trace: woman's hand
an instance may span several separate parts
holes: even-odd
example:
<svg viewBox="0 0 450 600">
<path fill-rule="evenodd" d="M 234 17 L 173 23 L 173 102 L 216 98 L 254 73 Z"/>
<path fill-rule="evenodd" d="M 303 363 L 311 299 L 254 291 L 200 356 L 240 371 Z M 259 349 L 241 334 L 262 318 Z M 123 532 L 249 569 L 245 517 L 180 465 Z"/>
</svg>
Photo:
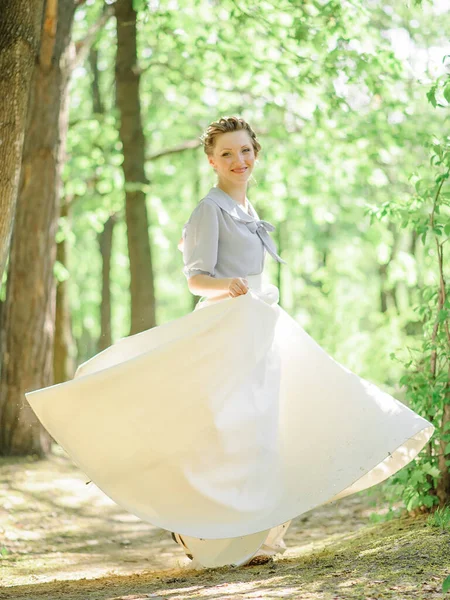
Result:
<svg viewBox="0 0 450 600">
<path fill-rule="evenodd" d="M 230 297 L 235 297 L 246 294 L 249 288 L 247 279 L 242 278 L 231 278 L 228 288 L 228 293 Z"/>
</svg>

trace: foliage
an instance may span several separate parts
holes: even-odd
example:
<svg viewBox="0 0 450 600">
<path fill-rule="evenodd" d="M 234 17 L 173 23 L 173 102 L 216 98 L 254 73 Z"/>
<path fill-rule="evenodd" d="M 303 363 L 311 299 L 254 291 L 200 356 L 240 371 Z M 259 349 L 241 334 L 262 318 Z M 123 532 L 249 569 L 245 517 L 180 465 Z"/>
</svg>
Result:
<svg viewBox="0 0 450 600">
<path fill-rule="evenodd" d="M 412 177 L 415 187 L 415 196 L 409 201 L 404 202 L 393 200 L 371 210 L 371 217 L 381 219 L 387 218 L 397 221 L 401 227 L 414 230 L 420 238 L 428 256 L 430 269 L 428 280 L 421 286 L 418 302 L 412 307 L 423 329 L 421 344 L 417 347 L 408 346 L 391 355 L 393 359 L 404 365 L 406 371 L 399 382 L 406 387 L 406 398 L 412 408 L 435 424 L 436 431 L 425 453 L 390 478 L 387 487 L 389 497 L 395 501 L 400 494 L 408 510 L 424 507 L 431 508 L 439 502 L 436 493 L 437 481 L 442 476 L 438 461 L 440 440 L 445 442 L 444 454 L 450 454 L 450 423 L 443 420 L 444 404 L 449 401 L 448 396 L 450 365 L 450 336 L 449 332 L 450 296 L 446 275 L 448 280 L 448 262 L 444 254 L 444 248 L 450 237 L 450 193 L 445 186 L 450 174 L 450 137 L 445 136 L 440 139 L 435 137 L 426 144 L 430 154 L 429 163 Z M 447 108 L 450 104 L 450 95 L 445 91 L 450 89 L 450 76 L 440 77 L 431 87 L 427 97 L 432 105 Z M 443 96 L 445 104 L 437 100 L 437 96 Z M 450 468 L 450 459 L 444 462 Z"/>
</svg>

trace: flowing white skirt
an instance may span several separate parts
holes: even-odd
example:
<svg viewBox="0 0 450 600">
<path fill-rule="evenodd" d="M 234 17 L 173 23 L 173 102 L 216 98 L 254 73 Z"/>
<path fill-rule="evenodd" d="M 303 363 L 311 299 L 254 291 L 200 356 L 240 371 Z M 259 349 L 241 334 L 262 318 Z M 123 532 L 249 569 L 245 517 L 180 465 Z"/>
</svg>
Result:
<svg viewBox="0 0 450 600">
<path fill-rule="evenodd" d="M 80 366 L 73 380 L 26 394 L 27 400 L 44 426 L 85 474 L 116 503 L 142 519 L 167 530 L 180 533 L 197 560 L 206 567 L 244 563 L 272 540 L 279 540 L 289 520 L 313 508 L 354 493 L 381 482 L 413 460 L 433 434 L 433 425 L 390 395 L 335 361 L 278 304 L 278 288 L 263 282 L 261 276 L 249 277 L 250 291 L 240 297 L 199 303 L 195 311 L 168 323 L 121 340 Z"/>
</svg>

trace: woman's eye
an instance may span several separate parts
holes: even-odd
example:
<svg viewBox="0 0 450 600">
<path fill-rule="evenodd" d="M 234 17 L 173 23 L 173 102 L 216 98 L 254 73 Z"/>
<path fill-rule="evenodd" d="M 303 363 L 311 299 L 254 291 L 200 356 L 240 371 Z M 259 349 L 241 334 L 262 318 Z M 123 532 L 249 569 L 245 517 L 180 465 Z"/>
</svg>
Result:
<svg viewBox="0 0 450 600">
<path fill-rule="evenodd" d="M 230 154 L 227 152 L 223 154 L 222 157 L 228 156 Z M 249 148 L 245 148 L 244 151 L 250 152 L 250 149 Z"/>
</svg>

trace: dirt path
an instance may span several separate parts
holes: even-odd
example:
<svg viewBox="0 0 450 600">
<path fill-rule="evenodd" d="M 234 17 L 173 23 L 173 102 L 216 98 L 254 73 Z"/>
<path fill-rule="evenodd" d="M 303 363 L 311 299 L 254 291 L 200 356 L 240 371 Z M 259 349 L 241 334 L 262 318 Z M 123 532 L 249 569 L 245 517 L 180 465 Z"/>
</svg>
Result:
<svg viewBox="0 0 450 600">
<path fill-rule="evenodd" d="M 376 504 L 379 494 L 360 493 L 306 513 L 293 522 L 286 536 L 288 551 L 270 566 L 191 571 L 187 567 L 189 561 L 167 533 L 142 521 L 121 509 L 92 484 L 86 485 L 87 478 L 70 461 L 62 450 L 45 461 L 0 459 L 0 599 L 44 600 L 141 600 L 148 598 L 174 600 L 197 598 L 210 600 L 274 598 L 315 599 L 431 599 L 444 597 L 440 592 L 443 579 L 450 573 L 450 533 L 426 526 L 426 515 L 414 519 L 406 517 L 376 524 L 371 524 L 370 515 L 383 512 Z"/>
</svg>

